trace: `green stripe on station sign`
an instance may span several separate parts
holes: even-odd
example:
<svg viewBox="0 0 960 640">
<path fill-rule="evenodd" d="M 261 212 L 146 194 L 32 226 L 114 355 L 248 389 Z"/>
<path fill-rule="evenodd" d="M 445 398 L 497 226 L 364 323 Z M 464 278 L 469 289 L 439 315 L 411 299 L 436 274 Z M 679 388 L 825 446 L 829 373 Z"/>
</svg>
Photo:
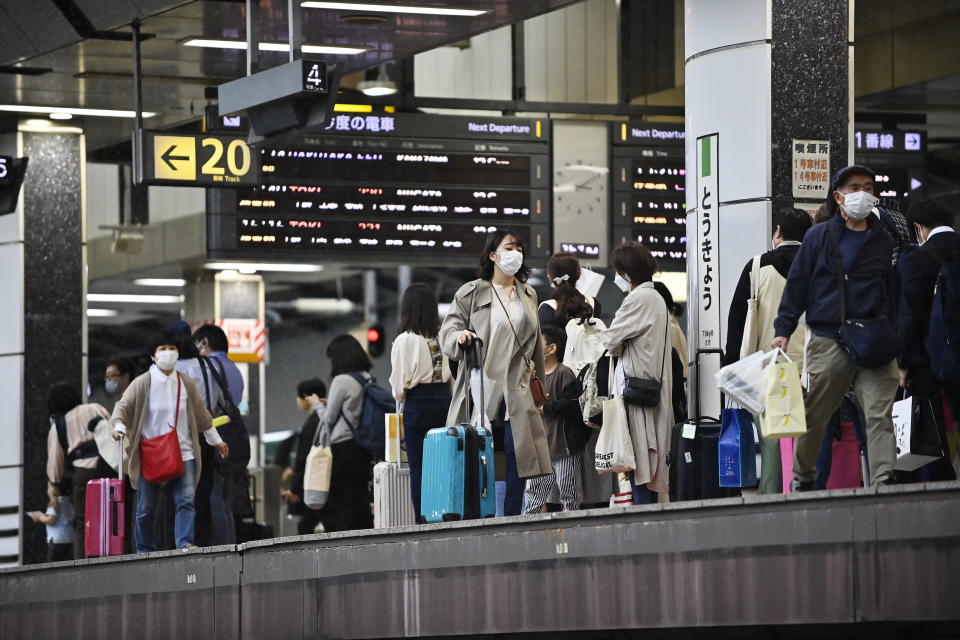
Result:
<svg viewBox="0 0 960 640">
<path fill-rule="evenodd" d="M 711 137 L 705 137 L 701 139 L 701 177 L 709 177 L 711 174 Z"/>
</svg>

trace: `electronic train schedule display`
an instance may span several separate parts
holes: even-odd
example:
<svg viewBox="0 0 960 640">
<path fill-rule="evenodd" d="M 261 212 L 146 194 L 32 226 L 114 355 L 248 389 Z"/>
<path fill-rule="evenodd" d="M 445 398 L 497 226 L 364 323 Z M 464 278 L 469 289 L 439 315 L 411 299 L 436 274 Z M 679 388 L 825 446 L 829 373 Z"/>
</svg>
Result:
<svg viewBox="0 0 960 640">
<path fill-rule="evenodd" d="M 547 121 L 534 119 L 462 117 L 417 114 L 355 115 L 336 116 L 326 129 L 281 145 L 266 146 L 260 150 L 261 184 L 253 188 L 208 190 L 209 255 L 216 258 L 277 259 L 300 253 L 305 259 L 366 260 L 383 263 L 475 265 L 487 232 L 507 225 L 524 237 L 532 263 L 544 263 L 552 245 L 552 213 L 550 209 L 550 147 Z"/>
<path fill-rule="evenodd" d="M 663 271 L 684 271 L 686 267 L 686 234 L 684 132 L 682 125 L 637 122 L 611 123 L 611 187 L 613 247 L 625 241 L 639 241 L 650 249 Z"/>
</svg>

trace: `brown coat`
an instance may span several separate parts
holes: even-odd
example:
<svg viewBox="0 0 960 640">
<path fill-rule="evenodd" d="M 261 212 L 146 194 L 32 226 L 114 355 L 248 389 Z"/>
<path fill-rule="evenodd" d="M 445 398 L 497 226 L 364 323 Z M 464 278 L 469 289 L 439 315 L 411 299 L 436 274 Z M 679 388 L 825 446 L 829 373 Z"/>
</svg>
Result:
<svg viewBox="0 0 960 640">
<path fill-rule="evenodd" d="M 127 430 L 126 439 L 127 445 L 125 454 L 129 459 L 129 480 L 133 489 L 137 488 L 140 475 L 140 462 L 139 445 L 148 413 L 151 379 L 151 373 L 148 371 L 135 379 L 128 387 L 114 408 L 110 424 L 123 423 Z M 180 375 L 187 391 L 187 417 L 193 445 L 196 468 L 195 482 L 199 481 L 201 470 L 201 453 L 199 441 L 199 433 L 212 428 L 212 418 L 207 410 L 193 381 L 187 376 Z"/>
<path fill-rule="evenodd" d="M 496 381 L 502 386 L 510 411 L 510 422 L 515 446 L 518 474 L 522 479 L 551 474 L 552 470 L 547 440 L 540 414 L 533 401 L 529 385 L 529 373 L 523 357 L 517 351 L 509 364 L 506 381 Z M 491 325 L 491 304 L 495 304 L 492 285 L 487 281 L 479 279 L 467 283 L 458 290 L 440 330 L 439 339 L 443 353 L 451 360 L 460 361 L 464 354 L 457 342 L 458 332 L 470 328 L 488 345 Z M 538 304 L 536 293 L 532 287 L 518 281 L 516 287 L 521 299 L 526 319 L 519 336 L 524 352 L 534 365 L 538 378 L 544 380 L 544 361 L 537 310 Z M 469 386 L 470 372 L 461 366 L 454 384 L 453 397 L 449 410 L 447 424 L 454 425 L 469 421 L 466 403 Z M 497 410 L 488 403 L 487 414 L 491 418 Z M 497 393 L 489 393 L 488 399 L 498 397 Z"/>
<path fill-rule="evenodd" d="M 635 405 L 626 406 L 636 462 L 634 482 L 638 485 L 646 485 L 649 490 L 666 493 L 668 489 L 668 477 L 667 458 L 670 451 L 670 437 L 673 424 L 671 342 L 669 327 L 669 314 L 663 300 L 650 281 L 639 285 L 625 297 L 610 326 L 602 335 L 602 341 L 613 357 L 622 358 L 625 375 L 662 381 L 659 405 L 650 409 Z"/>
</svg>

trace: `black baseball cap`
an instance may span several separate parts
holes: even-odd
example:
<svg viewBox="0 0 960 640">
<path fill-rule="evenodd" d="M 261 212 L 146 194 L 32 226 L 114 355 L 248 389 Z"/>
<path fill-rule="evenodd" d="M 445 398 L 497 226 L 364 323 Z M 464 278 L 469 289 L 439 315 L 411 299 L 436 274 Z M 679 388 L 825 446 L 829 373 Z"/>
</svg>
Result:
<svg viewBox="0 0 960 640">
<path fill-rule="evenodd" d="M 876 176 L 875 172 L 871 169 L 863 165 L 851 165 L 838 170 L 834 176 L 831 185 L 831 192 L 836 190 L 838 186 L 842 184 L 850 174 L 862 174 L 870 176 L 870 178 L 875 180 Z"/>
</svg>

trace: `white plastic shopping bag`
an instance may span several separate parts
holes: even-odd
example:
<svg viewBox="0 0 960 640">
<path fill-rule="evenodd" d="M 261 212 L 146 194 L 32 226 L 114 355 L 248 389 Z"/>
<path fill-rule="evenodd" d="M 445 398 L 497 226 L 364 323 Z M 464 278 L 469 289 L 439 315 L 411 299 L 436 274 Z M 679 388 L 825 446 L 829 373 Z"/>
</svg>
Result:
<svg viewBox="0 0 960 640">
<path fill-rule="evenodd" d="M 736 362 L 721 368 L 716 374 L 716 380 L 720 389 L 726 396 L 745 408 L 756 414 L 762 413 L 764 406 L 764 394 L 767 381 L 767 369 L 776 358 L 778 350 L 773 350 L 765 353 L 761 351 L 756 352 Z"/>
<path fill-rule="evenodd" d="M 620 473 L 635 469 L 636 465 L 633 447 L 625 407 L 622 396 L 618 395 L 604 401 L 603 406 L 603 425 L 599 434 L 595 450 L 595 467 L 598 472 L 613 472 Z"/>
</svg>

